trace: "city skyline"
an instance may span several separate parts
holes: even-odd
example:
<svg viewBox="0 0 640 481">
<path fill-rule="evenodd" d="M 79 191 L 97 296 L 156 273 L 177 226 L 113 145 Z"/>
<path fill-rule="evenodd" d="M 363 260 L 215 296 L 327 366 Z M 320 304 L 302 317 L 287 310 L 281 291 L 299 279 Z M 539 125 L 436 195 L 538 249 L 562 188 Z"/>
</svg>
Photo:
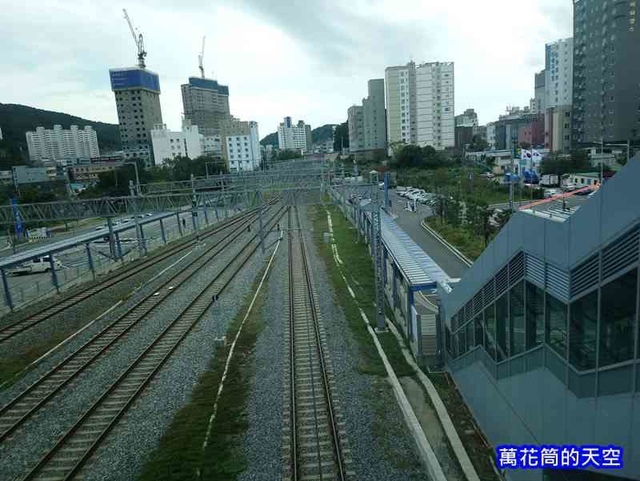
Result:
<svg viewBox="0 0 640 481">
<path fill-rule="evenodd" d="M 180 85 L 190 76 L 198 75 L 198 55 L 203 34 L 207 36 L 204 64 L 206 76 L 230 86 L 230 110 L 240 118 L 251 118 L 260 123 L 263 136 L 274 131 L 284 115 L 303 118 L 313 126 L 346 121 L 345 108 L 363 99 L 367 79 L 383 77 L 385 66 L 445 59 L 456 62 L 456 115 L 471 107 L 477 110 L 482 124 L 495 119 L 509 105 L 526 105 L 533 94 L 533 73 L 544 68 L 544 44 L 572 35 L 572 4 L 559 6 L 552 0 L 530 0 L 518 6 L 504 0 L 494 0 L 466 7 L 463 16 L 450 4 L 427 5 L 409 0 L 400 8 L 389 2 L 343 4 L 328 0 L 292 7 L 282 2 L 241 1 L 230 9 L 219 2 L 207 3 L 194 0 L 181 4 L 181 12 L 175 12 L 168 2 L 159 2 L 151 9 L 138 2 L 115 5 L 100 0 L 80 9 L 71 3 L 44 2 L 37 12 L 22 5 L 12 5 L 13 16 L 0 20 L 9 56 L 4 58 L 0 86 L 5 93 L 3 102 L 24 104 L 73 114 L 94 120 L 117 123 L 117 116 L 109 86 L 108 68 L 135 66 L 136 52 L 120 7 L 126 6 L 133 21 L 145 37 L 148 68 L 160 75 L 162 111 L 169 128 L 179 129 L 182 104 Z M 83 40 L 67 35 L 70 30 Z"/>
</svg>

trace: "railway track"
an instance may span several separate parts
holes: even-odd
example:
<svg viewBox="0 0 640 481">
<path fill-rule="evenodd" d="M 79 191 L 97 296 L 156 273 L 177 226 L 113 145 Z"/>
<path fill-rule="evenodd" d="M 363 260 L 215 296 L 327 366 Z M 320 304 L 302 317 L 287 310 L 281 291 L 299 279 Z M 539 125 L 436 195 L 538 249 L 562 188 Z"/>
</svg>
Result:
<svg viewBox="0 0 640 481">
<path fill-rule="evenodd" d="M 100 292 L 126 280 L 170 257 L 197 243 L 195 238 L 169 247 L 161 254 L 148 258 L 135 266 L 117 272 L 112 276 L 97 284 L 68 297 L 62 299 L 30 315 L 24 319 L 0 328 L 0 345 L 15 336 L 41 323 Z M 249 217 L 255 216 L 257 210 L 255 209 L 237 217 L 224 221 L 216 226 L 210 231 L 201 235 L 200 240 L 211 237 L 229 227 L 245 221 Z"/>
<path fill-rule="evenodd" d="M 45 480 L 50 481 L 74 479 L 107 436 L 182 342 L 204 316 L 211 305 L 230 283 L 258 248 L 261 243 L 255 241 L 260 234 L 256 233 L 222 270 L 217 274 L 197 297 L 183 309 L 180 315 L 168 325 L 161 333 L 82 415 L 78 420 L 56 443 L 25 476 L 22 480 Z M 281 210 L 267 225 L 272 227 L 284 215 Z"/>
<path fill-rule="evenodd" d="M 7 404 L 0 408 L 0 443 L 6 439 L 49 402 L 56 394 L 60 392 L 82 373 L 90 367 L 108 351 L 127 338 L 133 327 L 158 308 L 182 285 L 187 282 L 232 243 L 236 242 L 238 237 L 252 221 L 256 220 L 249 216 L 241 223 L 233 225 L 231 229 L 220 232 L 223 236 L 209 248 L 200 253 L 192 262 L 173 274 L 165 283 L 171 289 L 163 289 L 149 294 L 140 300 L 125 313 L 121 315 L 104 328 Z M 251 239 L 256 239 L 257 233 Z M 272 219 L 280 214 L 276 213 Z"/>
<path fill-rule="evenodd" d="M 300 228 L 299 215 L 297 209 L 294 216 L 289 213 L 289 325 L 288 347 L 289 353 L 288 379 L 284 382 L 289 412 L 285 411 L 283 443 L 284 463 L 282 481 L 321 481 L 354 479 L 355 475 L 350 468 L 351 460 L 335 394 L 331 365 L 326 345 L 324 331 L 316 303 L 316 294 L 314 289 L 302 234 Z"/>
</svg>

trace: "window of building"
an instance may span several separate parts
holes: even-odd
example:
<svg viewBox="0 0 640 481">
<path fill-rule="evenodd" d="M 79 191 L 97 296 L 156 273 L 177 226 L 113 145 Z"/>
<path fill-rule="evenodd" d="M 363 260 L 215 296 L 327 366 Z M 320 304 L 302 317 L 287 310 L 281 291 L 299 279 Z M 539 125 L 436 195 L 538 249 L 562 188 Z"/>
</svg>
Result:
<svg viewBox="0 0 640 481">
<path fill-rule="evenodd" d="M 485 320 L 484 328 L 485 336 L 484 342 L 486 350 L 493 359 L 497 358 L 496 357 L 496 341 L 495 343 L 496 326 L 495 305 L 493 304 L 486 308 L 484 312 Z"/>
<path fill-rule="evenodd" d="M 559 300 L 548 294 L 547 293 L 546 298 L 545 326 L 546 342 L 566 360 L 567 330 L 567 306 Z"/>
<path fill-rule="evenodd" d="M 544 291 L 532 283 L 526 282 L 526 289 L 526 349 L 530 349 L 544 342 Z"/>
<path fill-rule="evenodd" d="M 485 335 L 484 332 L 484 311 L 478 316 L 476 316 L 473 323 L 475 331 L 475 346 L 484 346 Z"/>
<path fill-rule="evenodd" d="M 595 368 L 596 354 L 596 338 L 598 294 L 596 290 L 571 303 L 571 310 L 569 344 L 569 360 L 572 365 L 580 370 L 590 369 Z"/>
<path fill-rule="evenodd" d="M 509 321 L 508 316 L 508 295 L 504 295 L 495 302 L 496 316 L 496 330 L 497 354 L 496 361 L 502 361 L 508 357 L 508 352 L 507 325 Z"/>
<path fill-rule="evenodd" d="M 636 305 L 638 288 L 637 279 L 637 268 L 627 273 L 602 287 L 601 292 L 599 347 L 599 365 L 604 366 L 632 359 L 634 355 Z"/>
</svg>

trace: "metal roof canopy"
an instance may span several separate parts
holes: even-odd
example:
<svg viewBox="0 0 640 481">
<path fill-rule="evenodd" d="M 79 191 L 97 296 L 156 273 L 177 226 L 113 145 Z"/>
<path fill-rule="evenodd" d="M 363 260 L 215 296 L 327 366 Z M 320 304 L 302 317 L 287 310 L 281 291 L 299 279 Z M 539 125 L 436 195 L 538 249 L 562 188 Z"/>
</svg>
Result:
<svg viewBox="0 0 640 481">
<path fill-rule="evenodd" d="M 428 289 L 436 289 L 438 281 L 449 281 L 448 275 L 421 249 L 397 224 L 385 211 L 381 209 L 381 227 L 383 242 L 396 264 L 410 284 L 415 290 Z M 361 205 L 366 212 L 368 217 L 371 209 L 369 202 L 362 200 Z"/>
<path fill-rule="evenodd" d="M 6 268 L 36 258 L 56 253 L 103 238 L 110 233 L 106 228 L 99 231 L 92 232 L 75 236 L 70 239 L 56 242 L 8 256 L 0 260 L 0 269 Z M 174 217 L 177 213 L 158 214 L 144 219 L 140 219 L 138 224 L 143 225 L 170 217 Z M 113 226 L 113 233 L 120 233 L 131 229 L 135 229 L 136 223 L 132 221 L 126 225 Z"/>
</svg>

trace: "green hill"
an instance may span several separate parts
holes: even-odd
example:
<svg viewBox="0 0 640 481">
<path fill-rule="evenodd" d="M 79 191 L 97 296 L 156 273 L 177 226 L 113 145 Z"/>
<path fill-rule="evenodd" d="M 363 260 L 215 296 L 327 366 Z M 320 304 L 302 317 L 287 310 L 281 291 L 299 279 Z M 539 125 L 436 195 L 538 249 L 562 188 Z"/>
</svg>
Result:
<svg viewBox="0 0 640 481">
<path fill-rule="evenodd" d="M 312 135 L 313 143 L 317 143 L 322 142 L 333 139 L 333 127 L 337 126 L 337 124 L 326 124 L 322 126 L 312 130 Z"/>
<path fill-rule="evenodd" d="M 28 160 L 28 155 L 25 132 L 34 130 L 39 126 L 50 129 L 55 125 L 60 125 L 67 130 L 72 125 L 76 125 L 81 128 L 88 125 L 93 127 L 97 134 L 100 151 L 120 150 L 121 146 L 118 125 L 89 120 L 59 112 L 49 111 L 18 104 L 0 104 L 0 127 L 4 139 L 0 143 L 0 157 L 10 158 L 18 162 Z"/>
<path fill-rule="evenodd" d="M 271 145 L 275 146 L 277 148 L 279 144 L 278 143 L 278 136 L 277 132 L 273 132 L 264 137 L 260 142 L 261 146 Z"/>
</svg>

